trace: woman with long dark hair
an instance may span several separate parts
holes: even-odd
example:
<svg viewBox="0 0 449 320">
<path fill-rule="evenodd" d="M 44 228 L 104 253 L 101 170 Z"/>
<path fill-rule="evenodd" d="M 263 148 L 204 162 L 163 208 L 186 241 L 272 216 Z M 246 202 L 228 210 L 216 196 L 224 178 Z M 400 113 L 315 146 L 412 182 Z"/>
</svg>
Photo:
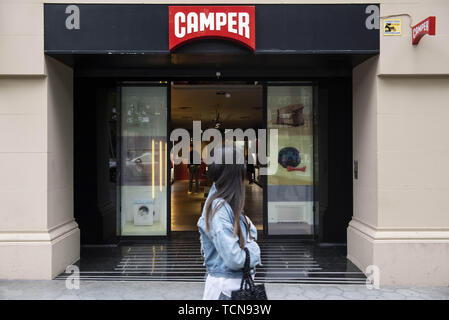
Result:
<svg viewBox="0 0 449 320">
<path fill-rule="evenodd" d="M 203 299 L 211 300 L 222 299 L 230 299 L 232 290 L 239 290 L 246 254 L 243 248 L 247 247 L 250 254 L 250 263 L 251 273 L 254 278 L 256 264 L 260 264 L 260 249 L 257 243 L 257 230 L 249 218 L 242 213 L 245 201 L 245 184 L 246 168 L 244 164 L 236 164 L 236 160 L 242 157 L 242 153 L 234 147 L 224 145 L 221 149 L 221 163 L 213 163 L 208 166 L 208 176 L 213 183 L 205 203 L 202 214 L 197 224 L 200 232 L 201 247 L 205 262 L 207 274 Z M 233 164 L 225 164 L 225 159 L 234 159 Z"/>
</svg>

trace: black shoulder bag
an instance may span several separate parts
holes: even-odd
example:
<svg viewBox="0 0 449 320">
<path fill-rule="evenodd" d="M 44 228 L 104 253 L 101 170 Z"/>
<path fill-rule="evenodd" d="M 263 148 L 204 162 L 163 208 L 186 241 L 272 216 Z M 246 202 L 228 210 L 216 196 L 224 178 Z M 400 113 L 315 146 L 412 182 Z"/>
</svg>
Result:
<svg viewBox="0 0 449 320">
<path fill-rule="evenodd" d="M 245 250 L 246 256 L 245 261 L 241 283 L 239 290 L 235 290 L 231 292 L 231 300 L 268 300 L 267 297 L 265 288 L 264 284 L 255 285 L 252 277 L 250 271 L 250 255 L 249 251 L 245 246 Z"/>
</svg>

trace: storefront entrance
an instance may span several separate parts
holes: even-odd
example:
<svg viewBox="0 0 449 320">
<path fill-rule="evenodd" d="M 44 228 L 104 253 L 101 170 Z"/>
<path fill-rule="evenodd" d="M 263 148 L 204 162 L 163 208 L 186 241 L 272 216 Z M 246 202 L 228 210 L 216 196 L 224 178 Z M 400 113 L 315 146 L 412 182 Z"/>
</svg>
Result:
<svg viewBox="0 0 449 320">
<path fill-rule="evenodd" d="M 345 232 L 352 210 L 351 76 L 341 77 L 275 80 L 263 79 L 197 80 L 177 79 L 137 81 L 80 76 L 75 78 L 75 217 L 80 226 L 82 248 L 79 266 L 83 280 L 158 281 L 203 281 L 205 271 L 199 249 L 198 233 L 196 225 L 208 186 L 206 179 L 200 179 L 199 191 L 195 194 L 195 182 L 189 194 L 189 175 L 185 164 L 171 166 L 169 134 L 176 128 L 184 128 L 191 133 L 193 120 L 201 120 L 203 130 L 210 128 L 275 128 L 286 133 L 279 137 L 279 150 L 291 146 L 299 151 L 302 161 L 295 167 L 302 170 L 289 171 L 279 164 L 280 173 L 266 179 L 259 174 L 256 166 L 252 184 L 247 182 L 247 201 L 245 210 L 259 229 L 259 238 L 264 266 L 258 269 L 257 281 L 265 282 L 364 284 L 366 279 L 362 272 L 346 259 Z M 302 103 L 302 116 L 281 118 L 283 107 Z M 149 221 L 144 219 L 146 212 L 154 213 Z M 68 274 L 61 274 L 57 279 L 65 280 Z M 309 169 L 314 173 L 310 178 L 306 176 Z M 308 194 L 313 201 L 307 206 Z M 299 173 L 291 178 L 289 173 Z"/>
<path fill-rule="evenodd" d="M 228 129 L 278 129 L 277 170 L 272 176 L 259 175 L 261 165 L 256 161 L 252 175 L 248 175 L 246 212 L 257 226 L 262 237 L 293 237 L 321 242 L 344 242 L 346 225 L 352 212 L 351 105 L 350 77 L 306 80 L 187 80 L 139 81 L 78 77 L 75 82 L 75 216 L 82 229 L 82 243 L 113 243 L 125 239 L 137 240 L 171 236 L 173 232 L 194 231 L 210 184 L 206 179 L 204 162 L 199 166 L 197 191 L 194 176 L 189 193 L 189 171 L 186 164 L 172 164 L 170 153 L 173 143 L 169 138 L 174 129 L 182 128 L 191 133 L 193 121 L 201 121 L 202 129 L 219 128 L 224 132 Z M 244 139 L 235 143 L 242 146 L 247 157 L 251 154 L 248 142 Z"/>
<path fill-rule="evenodd" d="M 74 217 L 80 228 L 82 246 L 97 245 L 114 247 L 113 251 L 103 250 L 97 255 L 120 256 L 119 252 L 137 250 L 131 255 L 136 268 L 150 258 L 170 268 L 181 267 L 181 256 L 198 264 L 197 257 L 180 252 L 185 249 L 198 253 L 198 235 L 195 226 L 209 186 L 203 176 L 204 166 L 198 170 L 199 189 L 188 193 L 190 177 L 185 165 L 172 164 L 169 152 L 174 144 L 169 138 L 174 129 L 183 127 L 188 133 L 193 121 L 201 120 L 201 128 L 278 130 L 278 148 L 270 151 L 272 139 L 267 135 L 267 154 L 275 154 L 277 169 L 270 175 L 259 175 L 259 162 L 254 165 L 253 184 L 248 184 L 248 202 L 245 209 L 260 229 L 260 244 L 267 240 L 264 255 L 274 251 L 274 265 L 282 264 L 283 271 L 290 272 L 291 261 L 284 260 L 290 252 L 295 263 L 313 262 L 315 254 L 330 243 L 342 262 L 342 268 L 347 270 L 345 250 L 334 249 L 346 244 L 346 231 L 353 212 L 352 115 L 352 69 L 379 52 L 379 33 L 371 22 L 372 16 L 366 5 L 259 5 L 236 8 L 242 13 L 235 30 L 231 11 L 228 28 L 217 34 L 206 19 L 183 21 L 182 14 L 194 17 L 212 8 L 189 6 L 180 15 L 172 14 L 184 8 L 166 5 L 76 5 L 69 17 L 65 4 L 45 4 L 45 53 L 74 68 Z M 315 269 L 316 265 L 307 265 L 304 272 L 334 272 L 334 265 L 327 271 Z M 250 154 L 250 144 L 243 138 L 234 141 Z M 191 248 L 184 248 L 182 241 L 190 237 L 195 238 Z M 120 261 L 111 268 L 114 274 L 124 272 Z M 76 18 L 80 16 L 87 17 L 77 28 Z M 181 247 L 171 248 L 176 239 L 181 239 Z M 284 278 L 291 279 L 298 275 L 299 269 Z M 221 12 L 225 6 L 216 6 L 212 12 Z M 205 271 L 194 265 L 196 275 Z M 269 274 L 277 271 L 269 266 L 265 272 Z M 172 272 L 162 268 L 159 274 Z M 100 27 L 95 21 L 105 21 Z M 329 263 L 325 258 L 319 265 Z M 305 250 L 305 242 L 312 245 Z M 370 6 L 375 12 L 378 6 Z"/>
<path fill-rule="evenodd" d="M 209 186 L 203 177 L 204 167 L 198 169 L 199 189 L 189 194 L 189 177 L 185 166 L 172 164 L 169 152 L 172 146 L 169 136 L 177 127 L 189 131 L 193 120 L 202 120 L 202 131 L 220 124 L 220 129 L 278 129 L 278 147 L 275 151 L 278 169 L 269 176 L 258 175 L 259 166 L 256 162 L 253 175 L 254 183 L 247 187 L 254 190 L 246 209 L 257 225 L 263 238 L 291 238 L 319 243 L 346 243 L 346 229 L 352 215 L 352 69 L 378 52 L 378 32 L 366 23 L 370 19 L 366 5 L 258 5 L 247 9 L 251 19 L 247 21 L 243 18 L 239 23 L 242 39 L 233 43 L 231 32 L 222 37 L 203 37 L 199 35 L 177 42 L 169 16 L 170 10 L 178 10 L 167 5 L 78 5 L 79 11 L 96 19 L 85 19 L 80 29 L 65 28 L 61 21 L 67 17 L 66 5 L 45 5 L 45 53 L 74 68 L 74 215 L 81 231 L 81 244 L 116 244 L 122 241 L 152 241 L 158 238 L 167 239 L 179 232 L 193 232 Z M 101 29 L 90 23 L 108 15 L 109 19 Z M 235 142 L 248 151 L 250 146 L 244 140 Z M 312 29 L 315 19 L 322 21 L 320 28 Z M 230 105 L 240 91 L 246 92 Z M 203 10 L 196 6 L 190 10 Z M 247 29 L 249 42 L 245 40 Z"/>
<path fill-rule="evenodd" d="M 119 158 L 116 168 L 118 178 L 117 193 L 118 208 L 117 213 L 117 236 L 167 236 L 172 231 L 197 231 L 196 224 L 212 183 L 207 179 L 205 159 L 196 168 L 184 163 L 174 164 L 170 151 L 175 141 L 170 141 L 169 134 L 176 129 L 184 129 L 192 138 L 194 121 L 200 122 L 202 132 L 210 128 L 216 129 L 224 136 L 230 132 L 240 130 L 242 135 L 235 134 L 235 146 L 242 148 L 248 168 L 245 211 L 264 235 L 294 235 L 313 239 L 315 217 L 314 178 L 316 174 L 314 163 L 314 93 L 317 87 L 309 82 L 223 81 L 163 81 L 159 82 L 125 82 L 117 84 L 119 106 L 118 119 L 120 138 L 117 147 Z M 251 140 L 249 136 L 251 129 L 255 134 L 267 128 L 267 133 L 264 137 L 268 147 L 267 153 L 274 152 L 277 169 L 269 175 L 260 175 L 261 168 L 265 165 L 258 160 L 260 139 Z M 276 129 L 277 150 L 270 150 L 271 129 Z M 202 141 L 200 154 L 207 154 L 208 141 Z M 254 160 L 254 164 L 250 163 L 250 157 Z"/>
<path fill-rule="evenodd" d="M 75 77 L 74 137 L 75 217 L 80 227 L 82 244 L 80 268 L 82 278 L 88 280 L 166 280 L 203 281 L 204 269 L 199 251 L 198 233 L 196 225 L 208 186 L 205 179 L 200 179 L 199 192 L 195 194 L 195 184 L 192 185 L 192 193 L 188 193 L 189 181 L 186 165 L 171 165 L 169 153 L 170 147 L 169 134 L 176 128 L 183 128 L 190 132 L 193 120 L 201 120 L 203 130 L 210 128 L 276 128 L 280 131 L 279 150 L 292 147 L 299 151 L 301 159 L 294 170 L 289 171 L 280 164 L 280 173 L 267 178 L 258 174 L 256 166 L 252 184 L 247 182 L 247 201 L 245 210 L 259 229 L 259 240 L 265 267 L 258 270 L 258 281 L 300 283 L 364 283 L 365 278 L 362 272 L 346 259 L 346 227 L 352 212 L 352 141 L 351 76 L 297 79 L 286 77 L 284 81 L 264 78 L 217 80 L 209 78 L 191 80 L 193 72 L 181 79 L 153 80 L 88 77 L 83 74 Z M 281 117 L 286 106 L 303 104 L 302 114 L 295 117 Z M 307 178 L 308 169 L 314 174 Z M 57 278 L 65 280 L 66 273 Z M 145 218 L 147 212 L 154 214 Z"/>
</svg>

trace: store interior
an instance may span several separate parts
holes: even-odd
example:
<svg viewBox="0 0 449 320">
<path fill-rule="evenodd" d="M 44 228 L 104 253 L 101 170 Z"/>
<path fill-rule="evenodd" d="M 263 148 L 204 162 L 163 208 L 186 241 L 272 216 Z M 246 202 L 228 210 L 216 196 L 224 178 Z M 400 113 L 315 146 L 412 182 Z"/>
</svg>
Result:
<svg viewBox="0 0 449 320">
<path fill-rule="evenodd" d="M 219 83 L 215 82 L 174 82 L 171 87 L 171 99 L 170 113 L 171 129 L 182 128 L 187 130 L 192 137 L 192 121 L 201 121 L 201 127 L 202 131 L 212 128 L 219 129 L 223 134 L 226 130 L 238 128 L 244 130 L 249 128 L 258 129 L 263 128 L 263 90 L 261 85 L 256 82 Z M 198 172 L 199 184 L 196 190 L 196 178 L 193 174 L 191 193 L 189 189 L 189 179 L 190 175 L 188 165 L 183 163 L 174 165 L 171 169 L 170 175 L 171 179 L 171 231 L 196 231 L 198 219 L 200 215 L 212 182 L 207 179 L 206 166 L 203 158 Z M 256 165 L 253 173 L 248 172 L 245 182 L 246 188 L 246 198 L 244 211 L 250 218 L 259 230 L 263 230 L 263 193 L 262 182 L 258 174 L 260 168 Z M 246 158 L 248 154 L 248 141 L 235 141 L 243 148 Z M 201 146 L 203 152 L 209 142 L 205 140 Z"/>
</svg>

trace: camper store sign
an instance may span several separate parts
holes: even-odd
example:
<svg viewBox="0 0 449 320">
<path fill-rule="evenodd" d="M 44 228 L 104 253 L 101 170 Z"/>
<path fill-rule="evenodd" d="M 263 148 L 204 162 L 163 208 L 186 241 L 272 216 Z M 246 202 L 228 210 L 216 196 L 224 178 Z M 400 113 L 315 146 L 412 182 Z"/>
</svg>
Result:
<svg viewBox="0 0 449 320">
<path fill-rule="evenodd" d="M 412 27 L 412 43 L 413 45 L 417 45 L 422 37 L 426 34 L 431 35 L 435 35 L 435 31 L 436 17 L 434 16 L 430 16 L 422 21 L 416 25 Z"/>
<path fill-rule="evenodd" d="M 245 46 L 254 52 L 255 48 L 255 6 L 169 6 L 169 50 L 171 51 L 186 43 L 199 39 L 217 38 L 234 41 Z"/>
</svg>

